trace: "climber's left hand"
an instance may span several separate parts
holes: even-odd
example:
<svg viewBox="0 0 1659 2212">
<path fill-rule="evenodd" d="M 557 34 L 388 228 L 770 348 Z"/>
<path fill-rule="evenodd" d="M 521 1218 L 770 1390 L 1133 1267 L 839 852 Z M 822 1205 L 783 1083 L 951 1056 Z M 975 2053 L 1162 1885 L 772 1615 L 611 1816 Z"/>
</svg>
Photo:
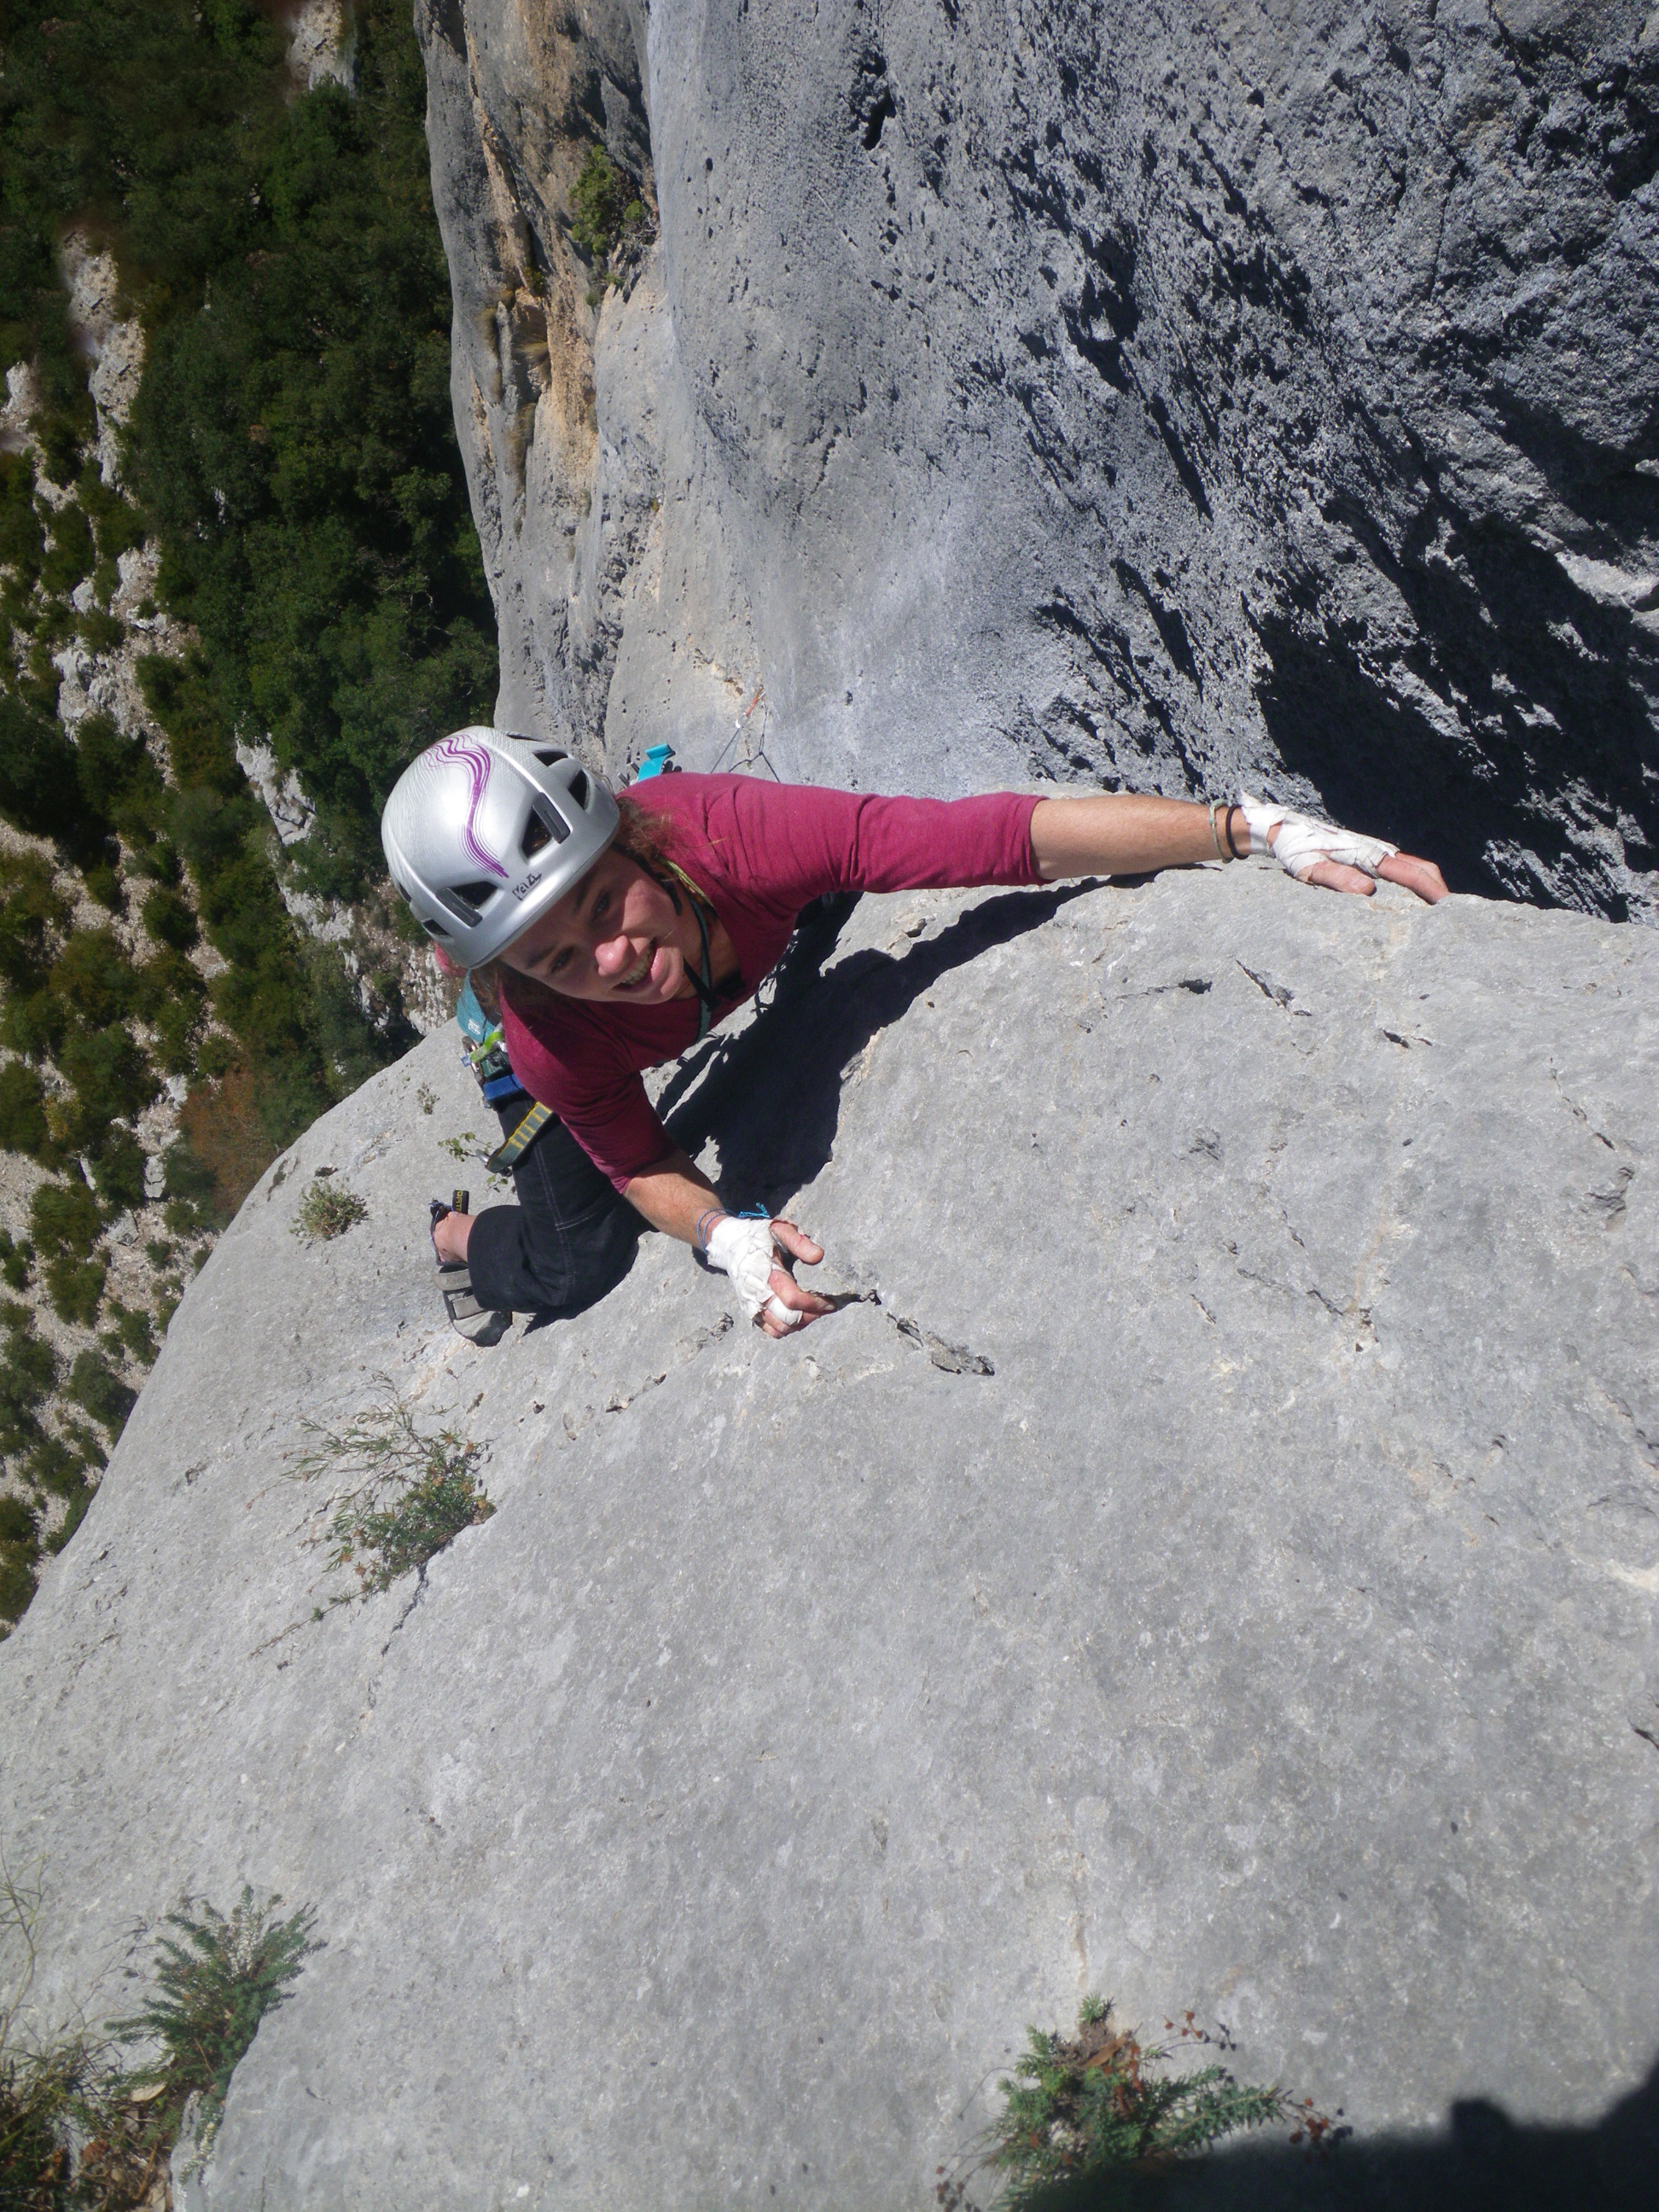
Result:
<svg viewBox="0 0 1659 2212">
<path fill-rule="evenodd" d="M 1431 904 L 1449 896 L 1449 890 L 1437 864 L 1399 852 L 1392 844 L 1271 805 L 1242 793 L 1238 805 L 1249 830 L 1252 853 L 1270 853 L 1297 880 L 1340 891 L 1370 896 L 1375 878 L 1396 883 Z"/>
<path fill-rule="evenodd" d="M 1398 852 L 1377 863 L 1376 878 L 1401 884 L 1428 903 L 1436 903 L 1450 895 L 1438 866 L 1431 861 Z M 1375 882 L 1360 870 L 1328 860 L 1316 863 L 1297 879 L 1332 890 L 1369 896 L 1374 892 Z"/>
</svg>

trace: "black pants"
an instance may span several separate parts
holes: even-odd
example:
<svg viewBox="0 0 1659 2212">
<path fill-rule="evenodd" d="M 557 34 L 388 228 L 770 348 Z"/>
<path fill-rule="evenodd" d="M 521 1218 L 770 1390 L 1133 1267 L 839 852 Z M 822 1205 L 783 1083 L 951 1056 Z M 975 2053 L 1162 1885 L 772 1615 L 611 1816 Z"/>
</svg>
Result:
<svg viewBox="0 0 1659 2212">
<path fill-rule="evenodd" d="M 645 1224 L 559 1121 L 550 1121 L 512 1170 L 518 1205 L 489 1207 L 475 1217 L 467 1256 L 474 1294 L 485 1307 L 559 1318 L 577 1315 L 598 1301 L 626 1273 Z M 504 1137 L 512 1133 L 532 1103 L 521 1095 L 498 1110 Z"/>
</svg>

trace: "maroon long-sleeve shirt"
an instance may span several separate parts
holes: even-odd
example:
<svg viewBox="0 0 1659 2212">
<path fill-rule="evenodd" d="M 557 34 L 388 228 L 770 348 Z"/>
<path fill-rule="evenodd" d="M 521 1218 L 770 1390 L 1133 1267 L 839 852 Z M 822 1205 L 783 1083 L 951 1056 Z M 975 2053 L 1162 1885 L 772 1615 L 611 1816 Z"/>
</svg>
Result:
<svg viewBox="0 0 1659 2212">
<path fill-rule="evenodd" d="M 665 848 L 712 905 L 737 951 L 742 988 L 719 1001 L 711 1017 L 716 1023 L 746 1000 L 781 957 L 802 908 L 824 893 L 1037 883 L 1029 833 L 1036 797 L 996 793 L 951 801 L 861 795 L 811 787 L 781 786 L 741 775 L 662 775 L 629 791 L 634 804 L 662 821 Z M 678 1056 L 697 1040 L 700 1007 L 695 998 L 642 1008 L 540 994 L 514 1006 L 509 977 L 501 999 L 505 1037 L 514 1072 L 532 1097 L 550 1105 L 618 1189 L 671 1152 L 673 1145 L 647 1098 L 640 1071 Z"/>
</svg>

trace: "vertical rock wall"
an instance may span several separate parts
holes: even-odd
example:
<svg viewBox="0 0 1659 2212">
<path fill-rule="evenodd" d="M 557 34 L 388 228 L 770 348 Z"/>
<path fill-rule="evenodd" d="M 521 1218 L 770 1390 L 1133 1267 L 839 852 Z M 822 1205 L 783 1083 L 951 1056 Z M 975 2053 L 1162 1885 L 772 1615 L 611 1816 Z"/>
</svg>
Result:
<svg viewBox="0 0 1659 2212">
<path fill-rule="evenodd" d="M 501 623 L 503 720 L 564 732 L 617 766 L 666 735 L 698 766 L 762 750 L 783 775 L 944 791 L 1035 774 L 1187 793 L 1261 778 L 1443 857 L 1455 883 L 1650 919 L 1659 911 L 1659 355 L 1652 345 L 1659 223 L 1659 12 L 1628 3 L 1173 0 L 1160 7 L 902 0 L 805 10 L 793 0 L 544 6 L 527 0 L 416 0 L 429 71 L 434 173 L 456 294 L 455 404 Z M 569 190 L 588 146 L 602 141 L 636 180 L 661 232 L 641 270 L 606 287 L 568 240 Z"/>
</svg>

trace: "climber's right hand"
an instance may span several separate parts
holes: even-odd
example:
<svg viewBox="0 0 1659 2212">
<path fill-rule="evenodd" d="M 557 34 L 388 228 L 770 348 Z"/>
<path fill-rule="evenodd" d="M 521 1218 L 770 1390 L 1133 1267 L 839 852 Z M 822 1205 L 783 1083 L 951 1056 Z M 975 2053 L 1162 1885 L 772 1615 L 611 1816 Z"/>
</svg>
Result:
<svg viewBox="0 0 1659 2212">
<path fill-rule="evenodd" d="M 830 1302 L 798 1285 L 788 1269 L 792 1261 L 816 1266 L 823 1257 L 823 1248 L 786 1218 L 762 1220 L 725 1215 L 708 1228 L 702 1243 L 709 1263 L 728 1274 L 746 1316 L 770 1337 L 780 1338 L 835 1310 Z"/>
</svg>

